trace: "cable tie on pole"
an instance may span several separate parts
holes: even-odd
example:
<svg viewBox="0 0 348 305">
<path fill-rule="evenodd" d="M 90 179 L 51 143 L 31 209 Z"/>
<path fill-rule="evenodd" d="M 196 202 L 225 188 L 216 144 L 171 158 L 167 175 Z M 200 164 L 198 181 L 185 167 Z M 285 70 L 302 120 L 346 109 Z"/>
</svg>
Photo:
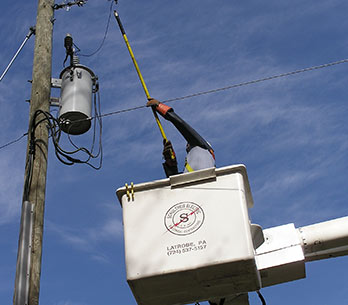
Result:
<svg viewBox="0 0 348 305">
<path fill-rule="evenodd" d="M 35 139 L 31 138 L 33 139 L 30 139 L 29 145 L 29 149 L 28 153 L 31 155 L 35 155 Z"/>
</svg>

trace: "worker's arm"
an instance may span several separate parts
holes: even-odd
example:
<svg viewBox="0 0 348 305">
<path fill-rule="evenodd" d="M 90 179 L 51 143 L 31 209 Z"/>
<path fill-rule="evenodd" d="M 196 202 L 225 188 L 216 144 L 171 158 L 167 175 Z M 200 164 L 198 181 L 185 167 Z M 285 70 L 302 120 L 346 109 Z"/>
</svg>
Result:
<svg viewBox="0 0 348 305">
<path fill-rule="evenodd" d="M 211 146 L 188 124 L 176 114 L 172 108 L 154 99 L 148 100 L 147 106 L 155 107 L 156 111 L 163 117 L 167 120 L 173 123 L 173 124 L 183 136 L 190 145 L 191 147 L 198 146 L 213 152 Z"/>
</svg>

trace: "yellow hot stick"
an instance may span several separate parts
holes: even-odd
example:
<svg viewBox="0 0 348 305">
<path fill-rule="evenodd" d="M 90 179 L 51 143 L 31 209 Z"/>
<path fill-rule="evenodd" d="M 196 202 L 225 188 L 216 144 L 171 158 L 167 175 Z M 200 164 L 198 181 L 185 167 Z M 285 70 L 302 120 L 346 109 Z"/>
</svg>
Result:
<svg viewBox="0 0 348 305">
<path fill-rule="evenodd" d="M 117 11 L 114 11 L 114 14 L 120 28 L 123 37 L 130 55 L 132 59 L 134 65 L 143 88 L 147 98 L 150 101 L 151 97 L 147 88 L 144 80 L 141 73 L 134 55 L 128 40 L 124 29 L 118 14 Z M 160 130 L 162 136 L 165 141 L 167 142 L 167 138 L 156 111 L 154 107 L 152 107 L 152 110 L 157 124 Z"/>
</svg>

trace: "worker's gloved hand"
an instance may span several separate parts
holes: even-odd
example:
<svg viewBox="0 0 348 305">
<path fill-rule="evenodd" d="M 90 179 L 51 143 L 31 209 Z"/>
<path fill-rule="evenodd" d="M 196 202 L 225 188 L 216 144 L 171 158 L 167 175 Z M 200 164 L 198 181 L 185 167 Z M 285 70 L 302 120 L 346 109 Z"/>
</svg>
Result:
<svg viewBox="0 0 348 305">
<path fill-rule="evenodd" d="M 153 106 L 157 106 L 161 103 L 159 101 L 153 98 L 150 98 L 147 103 L 146 106 L 148 107 Z"/>
<path fill-rule="evenodd" d="M 164 117 L 165 117 L 168 111 L 172 111 L 174 110 L 170 107 L 153 98 L 149 98 L 147 103 L 146 106 L 148 107 L 152 107 L 152 109 L 154 109 Z"/>
<path fill-rule="evenodd" d="M 163 142 L 164 146 L 163 151 L 163 157 L 165 161 L 163 164 L 164 169 L 167 176 L 168 177 L 172 175 L 178 174 L 177 162 L 174 150 L 172 145 L 170 141 L 164 140 Z"/>
<path fill-rule="evenodd" d="M 172 145 L 170 141 L 164 140 L 163 141 L 164 146 L 163 151 L 163 156 L 165 161 L 170 165 L 177 165 L 177 162 L 174 150 Z"/>
</svg>

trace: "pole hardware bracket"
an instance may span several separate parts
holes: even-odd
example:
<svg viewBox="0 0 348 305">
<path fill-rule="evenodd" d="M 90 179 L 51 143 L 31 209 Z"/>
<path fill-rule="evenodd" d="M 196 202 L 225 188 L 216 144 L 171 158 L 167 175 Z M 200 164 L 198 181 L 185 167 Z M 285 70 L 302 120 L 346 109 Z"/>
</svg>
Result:
<svg viewBox="0 0 348 305">
<path fill-rule="evenodd" d="M 51 87 L 54 88 L 61 88 L 61 86 L 62 80 L 60 79 L 52 78 L 51 81 Z"/>
<path fill-rule="evenodd" d="M 50 106 L 53 107 L 59 107 L 60 105 L 60 98 L 56 97 L 51 97 L 50 100 Z M 24 100 L 28 103 L 32 102 L 31 101 L 30 99 L 26 99 L 28 100 Z"/>
<path fill-rule="evenodd" d="M 53 5 L 53 9 L 56 10 L 64 8 L 68 11 L 70 10 L 71 6 L 76 5 L 80 7 L 81 7 L 85 4 L 86 4 L 88 0 L 76 0 L 72 2 L 65 3 L 65 0 L 60 4 L 55 4 Z"/>
<path fill-rule="evenodd" d="M 60 105 L 60 98 L 55 97 L 51 97 L 50 100 L 50 106 L 53 107 L 59 107 Z"/>
<path fill-rule="evenodd" d="M 61 79 L 51 78 L 51 88 L 61 88 L 62 79 L 61 81 Z M 32 80 L 28 80 L 29 83 L 32 83 Z"/>
</svg>

